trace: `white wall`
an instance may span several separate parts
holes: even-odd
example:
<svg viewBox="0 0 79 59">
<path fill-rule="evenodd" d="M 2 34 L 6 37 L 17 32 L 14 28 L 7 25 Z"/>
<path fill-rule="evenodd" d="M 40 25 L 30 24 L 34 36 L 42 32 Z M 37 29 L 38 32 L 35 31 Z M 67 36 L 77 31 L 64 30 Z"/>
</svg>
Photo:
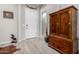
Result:
<svg viewBox="0 0 79 59">
<path fill-rule="evenodd" d="M 10 36 L 11 38 L 10 34 L 14 34 L 17 38 L 17 16 L 18 18 L 17 11 L 17 5 L 13 4 L 0 4 L 0 44 L 3 43 L 7 43 L 11 41 L 11 40 Z M 3 16 L 3 11 L 10 11 L 14 13 L 14 18 L 12 19 L 4 19 Z"/>
<path fill-rule="evenodd" d="M 20 25 L 21 29 L 21 34 L 20 32 L 21 36 L 21 40 L 25 38 L 25 25 L 24 27 L 25 23 L 25 5 L 23 3 L 21 6 L 21 12 L 20 10 L 21 14 L 21 17 L 20 15 L 21 19 L 21 25 L 20 23 L 21 27 Z"/>
</svg>

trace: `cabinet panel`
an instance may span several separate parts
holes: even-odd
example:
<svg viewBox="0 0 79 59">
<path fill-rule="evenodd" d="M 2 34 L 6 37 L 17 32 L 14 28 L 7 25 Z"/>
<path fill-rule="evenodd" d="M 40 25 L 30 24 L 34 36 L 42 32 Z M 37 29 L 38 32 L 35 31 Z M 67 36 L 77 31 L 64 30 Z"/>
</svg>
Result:
<svg viewBox="0 0 79 59">
<path fill-rule="evenodd" d="M 60 25 L 61 23 L 60 28 L 61 31 L 60 31 L 62 35 L 68 37 L 66 38 L 71 38 L 72 36 L 71 37 L 72 33 L 72 25 L 71 14 L 71 10 L 67 9 L 67 10 L 62 11 L 59 13 L 60 21 Z"/>
<path fill-rule="evenodd" d="M 58 15 L 56 14 L 52 14 L 50 17 L 50 34 L 54 33 L 59 34 L 60 32 L 60 28 L 59 27 L 60 23 L 59 22 Z"/>
<path fill-rule="evenodd" d="M 53 36 L 52 38 L 51 35 L 49 40 L 50 42 L 49 43 L 54 47 L 57 49 L 62 50 L 62 53 L 72 53 L 73 52 L 72 48 L 73 50 L 73 46 L 72 42 L 65 40 L 63 37 L 61 38 Z M 59 50 L 59 52 L 60 52 L 60 51 Z"/>
<path fill-rule="evenodd" d="M 69 15 L 68 11 L 64 11 L 66 12 L 61 12 L 59 18 L 60 16 L 60 20 L 61 24 L 60 22 L 61 26 L 60 24 L 61 34 L 62 34 L 66 36 L 67 36 L 69 32 L 68 28 L 69 28 L 68 22 L 69 24 Z"/>
<path fill-rule="evenodd" d="M 56 33 L 56 24 L 57 18 L 57 14 L 53 14 L 55 15 L 51 15 L 50 20 L 51 18 L 50 23 L 50 33 Z"/>
</svg>

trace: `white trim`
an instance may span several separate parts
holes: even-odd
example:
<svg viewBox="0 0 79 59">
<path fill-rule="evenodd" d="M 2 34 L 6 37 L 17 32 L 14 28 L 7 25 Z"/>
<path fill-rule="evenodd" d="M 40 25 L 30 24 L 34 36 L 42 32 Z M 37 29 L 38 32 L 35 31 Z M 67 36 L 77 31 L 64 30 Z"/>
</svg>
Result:
<svg viewBox="0 0 79 59">
<path fill-rule="evenodd" d="M 21 9 L 22 5 L 20 3 L 18 6 L 18 15 L 17 26 L 18 34 L 17 32 L 18 36 L 18 39 L 21 39 Z"/>
<path fill-rule="evenodd" d="M 10 45 L 11 45 L 11 41 L 5 41 L 7 42 L 2 42 L 0 43 L 0 47 L 4 47 Z"/>
<path fill-rule="evenodd" d="M 18 42 L 22 42 L 20 41 L 31 39 L 36 38 L 40 38 L 40 36 L 37 36 L 37 37 L 25 38 L 21 39 L 23 40 L 18 40 Z"/>
<path fill-rule="evenodd" d="M 21 41 L 30 39 L 37 38 L 42 38 L 39 36 L 36 37 L 26 38 L 21 39 L 23 40 L 18 40 L 18 42 L 22 42 Z M 11 44 L 11 41 L 6 41 L 4 42 L 0 42 L 0 45 L 5 44 L 5 45 L 10 44 Z"/>
<path fill-rule="evenodd" d="M 18 40 L 18 42 L 22 42 L 21 41 L 30 39 L 37 38 L 43 38 L 41 36 L 37 36 L 37 37 L 25 38 L 21 39 L 23 40 Z M 4 42 L 0 42 L 0 45 L 5 46 L 9 45 L 10 43 L 11 45 L 11 41 L 8 41 Z"/>
<path fill-rule="evenodd" d="M 5 42 L 0 42 L 0 46 L 2 44 L 7 44 L 11 42 L 12 41 L 7 41 Z"/>
</svg>

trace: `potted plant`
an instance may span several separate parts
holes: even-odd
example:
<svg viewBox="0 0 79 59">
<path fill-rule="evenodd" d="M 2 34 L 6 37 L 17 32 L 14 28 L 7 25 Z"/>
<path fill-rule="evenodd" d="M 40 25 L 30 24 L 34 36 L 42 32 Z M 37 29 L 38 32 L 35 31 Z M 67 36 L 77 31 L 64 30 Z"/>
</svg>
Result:
<svg viewBox="0 0 79 59">
<path fill-rule="evenodd" d="M 11 40 L 12 45 L 15 45 L 16 46 L 17 41 L 14 35 L 12 33 L 11 36 L 12 42 Z"/>
</svg>

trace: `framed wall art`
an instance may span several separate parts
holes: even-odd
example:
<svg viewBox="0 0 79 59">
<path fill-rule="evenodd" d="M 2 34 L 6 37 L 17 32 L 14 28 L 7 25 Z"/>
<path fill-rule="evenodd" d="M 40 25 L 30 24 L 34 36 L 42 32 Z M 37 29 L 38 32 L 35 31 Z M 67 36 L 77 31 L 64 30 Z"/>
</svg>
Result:
<svg viewBox="0 0 79 59">
<path fill-rule="evenodd" d="M 13 12 L 5 11 L 3 11 L 3 12 L 3 18 L 13 19 L 13 15 L 14 17 Z"/>
</svg>

